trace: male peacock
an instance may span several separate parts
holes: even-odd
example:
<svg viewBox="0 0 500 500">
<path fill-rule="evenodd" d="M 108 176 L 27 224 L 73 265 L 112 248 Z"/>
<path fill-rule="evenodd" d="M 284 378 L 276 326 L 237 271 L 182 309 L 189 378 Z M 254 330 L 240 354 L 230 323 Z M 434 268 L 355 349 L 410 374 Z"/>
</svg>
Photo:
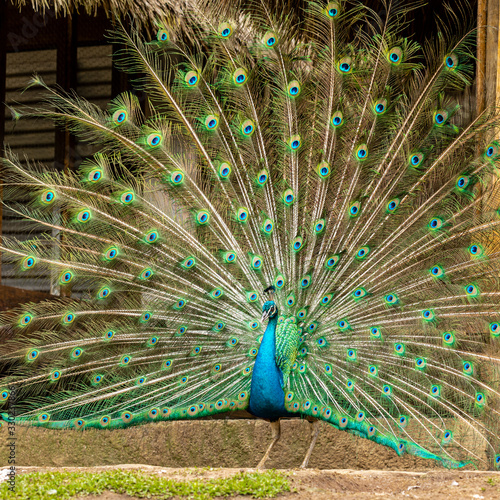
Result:
<svg viewBox="0 0 500 500">
<path fill-rule="evenodd" d="M 1 249 L 25 276 L 37 277 L 48 267 L 64 292 L 59 299 L 30 305 L 3 315 L 2 398 L 7 412 L 10 392 L 15 388 L 17 422 L 53 428 L 117 428 L 162 420 L 193 419 L 243 408 L 273 423 L 273 441 L 260 466 L 279 437 L 279 417 L 297 416 L 325 422 L 403 453 L 434 459 L 451 468 L 473 463 L 500 466 L 499 319 L 499 218 L 490 177 L 500 160 L 499 145 L 488 141 L 499 121 L 493 112 L 470 119 L 462 118 L 453 96 L 472 82 L 474 33 L 445 28 L 423 49 L 403 37 L 405 7 L 387 2 L 384 22 L 367 8 L 342 2 L 309 3 L 304 22 L 298 25 L 283 14 L 268 11 L 264 0 L 222 19 L 212 4 L 193 9 L 184 24 L 160 26 L 156 40 L 146 43 L 139 36 L 120 29 L 115 38 L 124 45 L 120 64 L 149 96 L 147 117 L 131 92 L 116 97 L 106 112 L 76 96 L 49 88 L 36 76 L 31 83 L 47 88 L 45 105 L 19 113 L 53 119 L 101 150 L 76 172 L 50 172 L 36 165 L 24 166 L 7 150 L 3 172 L 5 201 L 24 218 L 27 229 L 46 227 L 41 237 L 27 241 L 2 240 Z M 34 194 L 27 206 L 14 202 L 27 191 Z M 67 298 L 74 285 L 88 293 L 73 299 Z M 318 430 L 314 423 L 313 440 L 302 466 L 307 465 Z"/>
</svg>

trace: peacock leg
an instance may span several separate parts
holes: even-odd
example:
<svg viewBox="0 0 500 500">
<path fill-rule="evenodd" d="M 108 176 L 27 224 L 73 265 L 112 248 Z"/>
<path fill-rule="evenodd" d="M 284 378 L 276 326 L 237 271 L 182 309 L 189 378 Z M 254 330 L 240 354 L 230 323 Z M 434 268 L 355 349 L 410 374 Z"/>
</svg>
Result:
<svg viewBox="0 0 500 500">
<path fill-rule="evenodd" d="M 264 465 L 267 460 L 272 449 L 277 442 L 280 438 L 280 421 L 279 420 L 270 422 L 272 431 L 272 440 L 265 454 L 259 463 L 256 469 L 263 469 Z"/>
<path fill-rule="evenodd" d="M 309 448 L 303 461 L 300 467 L 303 468 L 307 468 L 308 464 L 310 458 L 317 439 L 319 434 L 320 428 L 320 424 L 319 420 L 314 420 L 312 423 L 311 436 L 311 440 Z"/>
</svg>

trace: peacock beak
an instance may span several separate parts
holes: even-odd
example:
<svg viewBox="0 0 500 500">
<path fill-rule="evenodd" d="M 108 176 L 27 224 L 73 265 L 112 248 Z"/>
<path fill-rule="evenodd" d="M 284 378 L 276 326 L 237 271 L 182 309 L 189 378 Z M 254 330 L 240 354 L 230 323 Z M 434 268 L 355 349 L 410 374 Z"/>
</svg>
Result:
<svg viewBox="0 0 500 500">
<path fill-rule="evenodd" d="M 262 315 L 261 322 L 264 322 L 269 316 L 271 312 L 271 309 L 267 309 L 269 310 L 263 311 Z"/>
</svg>

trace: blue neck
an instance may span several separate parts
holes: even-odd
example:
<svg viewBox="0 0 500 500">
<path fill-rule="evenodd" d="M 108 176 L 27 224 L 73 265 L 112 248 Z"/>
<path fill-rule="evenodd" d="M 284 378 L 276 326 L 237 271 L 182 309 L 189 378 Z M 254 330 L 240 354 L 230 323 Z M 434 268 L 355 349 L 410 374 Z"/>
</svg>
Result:
<svg viewBox="0 0 500 500">
<path fill-rule="evenodd" d="M 282 386 L 283 376 L 275 361 L 275 335 L 278 315 L 276 314 L 269 322 L 259 349 L 254 366 L 252 375 L 249 406 L 249 412 L 258 417 L 273 420 L 277 420 L 279 417 L 291 415 L 286 411 L 284 404 L 284 392 Z"/>
</svg>

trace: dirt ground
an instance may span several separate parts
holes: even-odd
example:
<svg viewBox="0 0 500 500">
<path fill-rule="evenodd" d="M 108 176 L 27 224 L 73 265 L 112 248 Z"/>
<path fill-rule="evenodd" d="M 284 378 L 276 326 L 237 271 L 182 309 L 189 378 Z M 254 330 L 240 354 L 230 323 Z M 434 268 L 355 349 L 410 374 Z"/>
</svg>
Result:
<svg viewBox="0 0 500 500">
<path fill-rule="evenodd" d="M 379 499 L 399 497 L 427 500 L 500 499 L 500 472 L 476 471 L 454 471 L 432 470 L 425 472 L 358 470 L 281 469 L 282 473 L 288 474 L 293 491 L 282 495 L 276 498 L 291 500 L 326 500 L 335 499 L 356 500 Z M 80 468 L 72 467 L 20 467 L 18 473 L 57 471 L 65 470 L 72 471 L 89 471 L 94 472 L 115 469 L 139 470 L 151 474 L 156 474 L 162 477 L 186 481 L 191 479 L 228 477 L 243 471 L 252 471 L 256 469 L 228 468 L 203 469 L 191 468 L 172 468 L 144 465 L 117 465 L 113 466 Z M 99 496 L 81 497 L 77 500 L 133 500 L 137 498 L 109 492 Z M 236 496 L 232 500 L 248 500 L 249 496 Z"/>
</svg>

